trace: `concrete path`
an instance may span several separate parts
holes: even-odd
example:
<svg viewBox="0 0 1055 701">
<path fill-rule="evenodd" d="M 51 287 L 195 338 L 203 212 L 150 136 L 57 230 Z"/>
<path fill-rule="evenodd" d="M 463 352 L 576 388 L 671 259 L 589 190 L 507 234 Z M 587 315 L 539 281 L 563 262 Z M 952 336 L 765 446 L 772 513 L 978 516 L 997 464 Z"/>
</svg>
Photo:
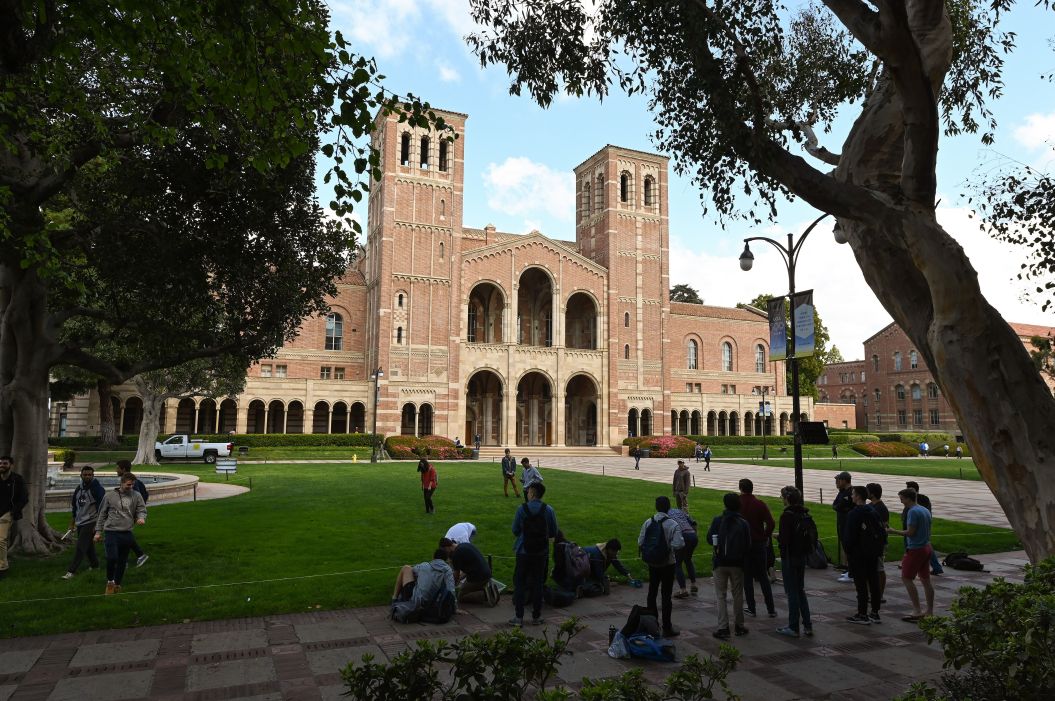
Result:
<svg viewBox="0 0 1055 701">
<path fill-rule="evenodd" d="M 136 699 L 203 701 L 210 699 L 252 699 L 256 701 L 339 699 L 343 689 L 339 669 L 369 653 L 382 662 L 422 639 L 456 639 L 472 633 L 490 634 L 505 628 L 512 611 L 508 595 L 493 609 L 469 605 L 448 625 L 398 625 L 387 619 L 387 607 L 332 611 L 0 640 L 0 700 L 97 701 Z M 916 626 L 899 619 L 910 610 L 894 564 L 888 564 L 889 587 L 881 625 L 859 626 L 844 621 L 855 609 L 854 586 L 836 583 L 833 570 L 807 572 L 807 587 L 816 635 L 812 638 L 789 639 L 773 632 L 787 621 L 783 591 L 775 595 L 780 618 L 746 618 L 749 635 L 730 640 L 744 655 L 731 680 L 732 689 L 746 700 L 781 701 L 788 699 L 888 699 L 906 689 L 912 681 L 937 678 L 942 672 L 942 650 L 928 644 Z M 587 626 L 572 642 L 572 653 L 561 662 L 558 682 L 575 688 L 584 677 L 612 677 L 639 665 L 651 681 L 660 682 L 676 668 L 672 664 L 619 661 L 606 656 L 608 626 L 622 627 L 632 603 L 644 603 L 645 591 L 616 585 L 611 596 L 580 600 L 568 609 L 544 609 L 549 630 L 573 613 Z M 680 660 L 693 653 L 716 654 L 719 642 L 711 636 L 716 619 L 712 580 L 700 581 L 700 596 L 674 601 L 674 623 L 683 631 L 676 641 Z M 1023 553 L 980 555 L 991 573 L 951 572 L 935 580 L 939 613 L 945 611 L 958 587 L 983 585 L 997 575 L 1020 580 Z M 540 636 L 541 628 L 528 627 L 527 633 Z"/>
<path fill-rule="evenodd" d="M 1006 517 L 998 502 L 984 482 L 930 477 L 911 477 L 860 472 L 854 475 L 854 484 L 879 483 L 885 488 L 884 499 L 889 504 L 897 504 L 896 492 L 905 487 L 906 480 L 914 479 L 920 484 L 921 490 L 931 498 L 937 516 L 971 523 L 1001 527 L 1010 527 Z M 689 465 L 697 487 L 737 492 L 737 482 L 745 476 L 753 481 L 756 495 L 778 496 L 781 488 L 794 482 L 793 470 L 789 468 L 712 461 L 710 472 L 703 471 L 703 464 L 690 461 Z M 676 459 L 657 458 L 642 459 L 639 470 L 634 470 L 634 459 L 615 456 L 600 463 L 596 458 L 562 458 L 542 461 L 540 468 L 544 475 L 546 469 L 560 469 L 593 474 L 615 475 L 670 484 L 676 465 Z M 831 503 L 835 495 L 834 477 L 838 472 L 804 468 L 805 499 L 812 502 Z M 853 475 L 852 464 L 843 463 Z"/>
</svg>

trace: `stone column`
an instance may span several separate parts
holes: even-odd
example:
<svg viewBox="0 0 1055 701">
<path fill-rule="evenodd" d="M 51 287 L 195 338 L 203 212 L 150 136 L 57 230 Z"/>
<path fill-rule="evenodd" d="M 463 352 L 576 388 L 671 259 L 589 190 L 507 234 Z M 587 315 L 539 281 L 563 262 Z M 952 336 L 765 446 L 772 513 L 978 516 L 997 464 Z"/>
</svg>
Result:
<svg viewBox="0 0 1055 701">
<path fill-rule="evenodd" d="M 314 433 L 314 408 L 310 409 L 304 408 L 304 422 L 303 433 Z"/>
<path fill-rule="evenodd" d="M 171 434 L 175 433 L 177 419 L 178 405 L 178 400 L 172 399 L 165 400 L 165 408 L 166 408 L 164 425 L 162 433 Z"/>
<path fill-rule="evenodd" d="M 270 403 L 265 406 L 263 426 L 263 433 L 267 434 L 269 431 Z"/>
<path fill-rule="evenodd" d="M 554 440 L 554 445 L 561 446 L 565 446 L 567 437 L 566 435 L 565 398 L 565 393 L 562 391 L 553 396 L 553 406 Z"/>
<path fill-rule="evenodd" d="M 288 433 L 288 424 L 289 410 L 287 405 L 283 411 L 283 422 L 282 433 L 284 434 Z"/>
<path fill-rule="evenodd" d="M 244 407 L 239 404 L 236 409 L 236 422 L 235 429 L 236 433 L 243 434 L 247 433 L 247 429 L 248 407 Z"/>
</svg>

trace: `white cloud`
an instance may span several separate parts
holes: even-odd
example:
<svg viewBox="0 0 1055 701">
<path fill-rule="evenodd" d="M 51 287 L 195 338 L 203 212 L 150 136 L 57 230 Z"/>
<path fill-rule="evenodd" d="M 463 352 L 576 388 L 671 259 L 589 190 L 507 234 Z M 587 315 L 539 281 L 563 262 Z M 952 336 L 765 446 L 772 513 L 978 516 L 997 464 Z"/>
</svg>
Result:
<svg viewBox="0 0 1055 701">
<path fill-rule="evenodd" d="M 803 249 L 796 275 L 797 289 L 814 289 L 816 304 L 834 342 L 847 360 L 861 358 L 863 341 L 891 322 L 891 318 L 866 283 L 849 246 L 836 244 L 832 235 L 830 220 L 824 220 L 810 236 Z M 786 293 L 788 286 L 787 271 L 778 252 L 762 241 L 751 246 L 755 259 L 751 272 L 741 272 L 738 260 L 743 243 L 725 244 L 725 251 L 715 254 L 695 250 L 684 242 L 672 237 L 671 259 L 671 284 L 686 283 L 697 288 L 707 304 L 727 306 L 746 301 L 761 293 Z M 1016 278 L 1024 253 L 985 234 L 963 208 L 938 208 L 938 220 L 961 245 L 977 270 L 982 291 L 988 300 L 1008 321 L 1052 325 L 1051 315 L 1042 313 L 1038 305 L 1021 299 L 1028 286 Z M 768 235 L 784 243 L 787 229 L 747 232 L 743 235 Z M 797 237 L 809 222 L 800 222 L 791 226 Z"/>
<path fill-rule="evenodd" d="M 1055 142 L 1055 112 L 1047 114 L 1030 114 L 1025 119 L 1025 123 L 1015 129 L 1013 133 L 1016 140 L 1028 149 L 1034 150 L 1044 147 L 1051 147 Z"/>
<path fill-rule="evenodd" d="M 454 82 L 460 82 L 461 76 L 459 72 L 443 61 L 438 61 L 436 65 L 439 73 L 440 80 L 447 83 Z"/>
<path fill-rule="evenodd" d="M 474 25 L 469 12 L 468 0 L 332 0 L 330 4 L 334 27 L 340 29 L 353 40 L 356 50 L 368 55 L 374 55 L 380 58 L 391 58 L 402 54 L 422 39 L 432 42 L 438 25 L 457 36 L 460 44 L 463 36 L 474 30 Z"/>
<path fill-rule="evenodd" d="M 573 220 L 575 205 L 574 181 L 572 173 L 553 170 L 544 164 L 535 162 L 526 157 L 508 157 L 501 164 L 489 163 L 483 174 L 484 188 L 487 195 L 487 203 L 491 209 L 506 215 L 525 217 L 525 226 L 537 223 L 539 217 L 568 222 Z"/>
</svg>

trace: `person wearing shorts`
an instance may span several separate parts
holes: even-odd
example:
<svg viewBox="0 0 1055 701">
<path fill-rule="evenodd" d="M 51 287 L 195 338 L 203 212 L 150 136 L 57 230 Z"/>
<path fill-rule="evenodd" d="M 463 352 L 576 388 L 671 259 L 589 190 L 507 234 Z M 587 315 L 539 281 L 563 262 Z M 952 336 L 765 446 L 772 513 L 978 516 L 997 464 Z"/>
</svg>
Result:
<svg viewBox="0 0 1055 701">
<path fill-rule="evenodd" d="M 926 616 L 933 616 L 934 598 L 934 590 L 930 580 L 930 561 L 932 550 L 930 543 L 931 525 L 931 515 L 928 510 L 917 504 L 917 494 L 915 489 L 907 488 L 899 492 L 899 498 L 906 509 L 905 530 L 887 529 L 888 533 L 905 536 L 906 540 L 906 549 L 901 566 L 901 577 L 914 609 L 912 614 L 904 617 L 904 621 L 915 622 Z M 919 595 L 914 581 L 918 576 L 925 593 L 926 610 L 921 610 Z"/>
</svg>

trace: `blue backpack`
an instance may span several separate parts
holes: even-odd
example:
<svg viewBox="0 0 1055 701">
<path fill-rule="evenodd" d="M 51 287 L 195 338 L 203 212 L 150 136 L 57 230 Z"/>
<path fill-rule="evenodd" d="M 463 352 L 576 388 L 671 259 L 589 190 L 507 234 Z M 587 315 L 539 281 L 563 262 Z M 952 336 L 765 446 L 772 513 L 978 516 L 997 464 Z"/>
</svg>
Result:
<svg viewBox="0 0 1055 701">
<path fill-rule="evenodd" d="M 663 526 L 666 517 L 658 520 L 653 516 L 646 530 L 644 539 L 640 548 L 642 560 L 647 564 L 653 566 L 662 566 L 668 564 L 670 552 L 669 544 Z"/>
<path fill-rule="evenodd" d="M 676 661 L 676 648 L 672 641 L 662 638 L 655 638 L 646 634 L 635 634 L 626 638 L 627 649 L 631 657 L 642 659 L 669 662 Z"/>
</svg>

